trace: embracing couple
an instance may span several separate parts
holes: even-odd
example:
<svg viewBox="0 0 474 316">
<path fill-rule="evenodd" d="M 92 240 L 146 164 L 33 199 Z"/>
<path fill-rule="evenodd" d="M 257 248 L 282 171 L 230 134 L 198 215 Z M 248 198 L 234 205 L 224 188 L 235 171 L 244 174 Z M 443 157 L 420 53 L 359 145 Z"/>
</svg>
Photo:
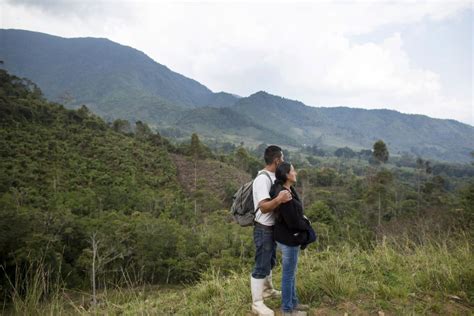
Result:
<svg viewBox="0 0 474 316">
<path fill-rule="evenodd" d="M 263 299 L 270 297 L 281 297 L 281 309 L 285 315 L 305 315 L 299 311 L 309 310 L 309 306 L 299 303 L 296 292 L 296 274 L 299 251 L 316 238 L 309 222 L 303 214 L 302 202 L 293 186 L 296 182 L 297 173 L 292 165 L 284 160 L 282 149 L 277 146 L 270 146 L 265 149 L 264 158 L 266 165 L 264 169 L 259 172 L 253 183 L 253 200 L 256 209 L 253 236 L 256 249 L 255 258 L 255 265 L 251 275 L 252 313 L 259 315 L 274 315 L 273 311 L 265 305 Z M 276 253 L 277 245 L 282 251 L 282 292 L 275 290 L 272 283 L 272 270 L 276 263 Z"/>
</svg>

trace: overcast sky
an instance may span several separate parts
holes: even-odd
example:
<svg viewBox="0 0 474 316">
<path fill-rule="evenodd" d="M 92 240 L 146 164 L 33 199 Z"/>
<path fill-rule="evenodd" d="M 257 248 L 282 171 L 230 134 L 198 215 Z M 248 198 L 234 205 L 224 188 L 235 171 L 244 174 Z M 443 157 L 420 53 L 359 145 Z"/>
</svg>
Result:
<svg viewBox="0 0 474 316">
<path fill-rule="evenodd" d="M 142 51 L 158 62 L 173 70 L 198 81 L 214 91 L 224 91 L 246 96 L 260 90 L 288 98 L 299 100 L 310 106 L 345 106 L 371 109 L 386 108 L 408 113 L 417 113 L 439 118 L 450 118 L 474 125 L 473 84 L 473 19 L 474 1 L 462 1 L 293 1 L 185 1 L 57 1 L 0 0 L 1 27 L 31 30 L 66 37 L 104 37 Z"/>
</svg>

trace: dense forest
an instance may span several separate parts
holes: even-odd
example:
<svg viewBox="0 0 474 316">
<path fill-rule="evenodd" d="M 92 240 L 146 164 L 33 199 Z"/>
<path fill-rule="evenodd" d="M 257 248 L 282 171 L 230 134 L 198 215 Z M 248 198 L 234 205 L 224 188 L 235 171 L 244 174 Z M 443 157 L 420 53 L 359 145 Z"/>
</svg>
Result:
<svg viewBox="0 0 474 316">
<path fill-rule="evenodd" d="M 265 144 L 252 148 L 231 144 L 204 144 L 196 133 L 186 142 L 175 143 L 140 121 L 133 123 L 120 119 L 108 123 L 83 106 L 75 111 L 47 101 L 34 83 L 0 70 L 0 289 L 5 313 L 112 313 L 245 314 L 250 305 L 250 294 L 247 283 L 254 252 L 251 229 L 240 227 L 233 222 L 228 210 L 235 190 L 263 167 L 262 154 Z M 355 152 L 347 147 L 328 152 L 314 146 L 285 151 L 285 157 L 294 164 L 298 172 L 298 187 L 305 209 L 319 235 L 318 241 L 303 253 L 301 272 L 306 275 L 300 284 L 302 296 L 313 308 L 341 308 L 337 304 L 374 299 L 358 305 L 363 313 L 382 309 L 398 313 L 468 313 L 474 301 L 474 279 L 472 246 L 474 227 L 474 166 L 466 164 L 449 164 L 408 156 L 391 157 L 389 147 L 380 139 L 369 149 Z M 106 293 L 113 290 L 123 294 L 114 297 Z"/>
</svg>

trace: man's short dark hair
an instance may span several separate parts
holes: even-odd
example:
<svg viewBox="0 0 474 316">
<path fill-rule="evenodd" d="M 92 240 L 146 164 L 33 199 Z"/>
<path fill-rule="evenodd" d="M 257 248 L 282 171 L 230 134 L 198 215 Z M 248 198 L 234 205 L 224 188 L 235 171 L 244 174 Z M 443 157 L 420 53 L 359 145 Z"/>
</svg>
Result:
<svg viewBox="0 0 474 316">
<path fill-rule="evenodd" d="M 270 145 L 272 146 L 269 146 L 265 149 L 264 156 L 265 163 L 268 165 L 272 164 L 275 159 L 277 158 L 281 158 L 282 156 L 282 149 L 279 147 L 275 145 Z"/>
</svg>

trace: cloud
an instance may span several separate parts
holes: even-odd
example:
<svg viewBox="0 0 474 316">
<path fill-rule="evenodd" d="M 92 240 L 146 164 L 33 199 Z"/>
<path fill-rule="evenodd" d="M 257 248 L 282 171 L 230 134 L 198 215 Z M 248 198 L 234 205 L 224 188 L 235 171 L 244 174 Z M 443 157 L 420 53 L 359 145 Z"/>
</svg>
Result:
<svg viewBox="0 0 474 316">
<path fill-rule="evenodd" d="M 14 6 L 23 7 L 27 7 L 38 10 L 42 11 L 45 13 L 55 15 L 82 15 L 82 16 L 95 14 L 98 11 L 105 11 L 104 3 L 89 1 L 69 1 L 47 0 L 44 1 L 40 0 L 7 0 L 6 3 Z"/>
<path fill-rule="evenodd" d="M 5 17 L 3 25 L 41 31 L 64 36 L 89 36 L 104 37 L 140 49 L 157 61 L 180 73 L 199 81 L 215 91 L 226 91 L 245 96 L 260 90 L 303 101 L 309 105 L 333 106 L 342 105 L 369 108 L 391 108 L 404 112 L 421 113 L 437 117 L 450 117 L 474 124 L 472 116 L 472 100 L 449 98 L 444 95 L 439 74 L 415 64 L 407 53 L 402 33 L 396 31 L 385 35 L 381 39 L 357 43 L 352 40 L 353 35 L 369 34 L 386 26 L 399 27 L 422 23 L 427 20 L 444 21 L 471 7 L 470 1 L 398 1 L 394 2 L 376 1 L 266 2 L 201 2 L 129 1 L 125 2 L 59 1 L 10 1 L 3 5 L 13 15 L 25 16 L 22 20 Z"/>
</svg>

